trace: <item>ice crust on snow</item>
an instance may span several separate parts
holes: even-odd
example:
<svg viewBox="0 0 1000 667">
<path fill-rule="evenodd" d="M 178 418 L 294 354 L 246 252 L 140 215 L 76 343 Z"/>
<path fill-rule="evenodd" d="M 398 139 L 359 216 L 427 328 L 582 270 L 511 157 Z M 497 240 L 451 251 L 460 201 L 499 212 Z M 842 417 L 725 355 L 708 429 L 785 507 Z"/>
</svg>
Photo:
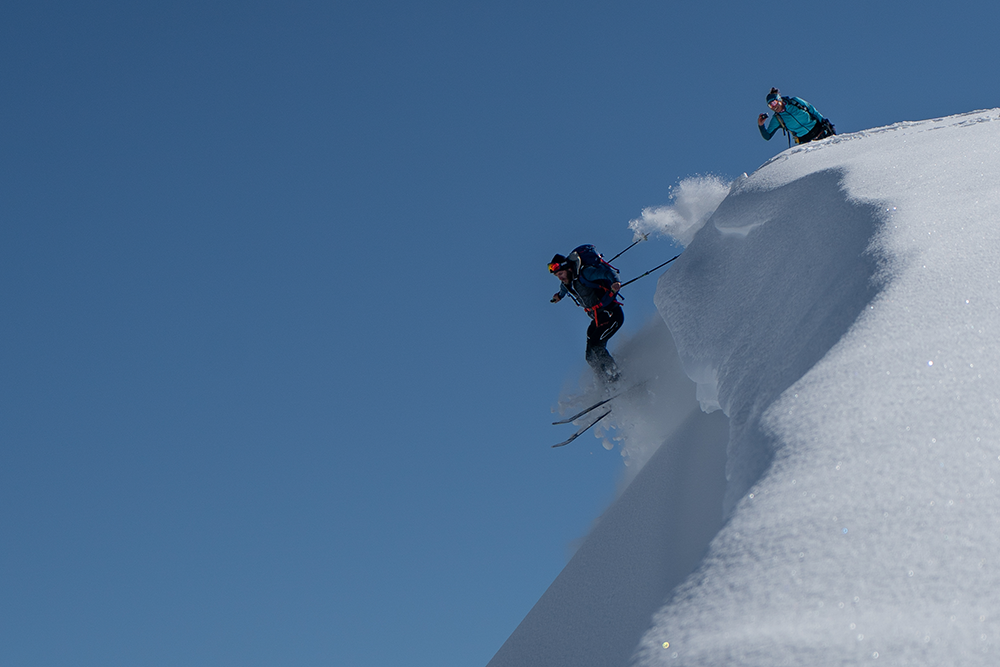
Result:
<svg viewBox="0 0 1000 667">
<path fill-rule="evenodd" d="M 786 150 L 745 178 L 739 179 L 658 283 L 656 306 L 668 326 L 690 390 L 709 413 L 695 412 L 694 420 L 728 417 L 725 485 L 699 484 L 699 494 L 678 491 L 681 469 L 697 469 L 706 481 L 713 477 L 707 459 L 720 449 L 709 423 L 678 425 L 601 520 L 556 581 L 489 665 L 602 666 L 714 665 L 995 665 L 1000 657 L 1000 489 L 1000 247 L 1000 109 L 860 131 Z M 633 422 L 668 408 L 653 401 L 633 407 Z M 703 555 L 683 562 L 667 557 L 692 547 Z M 720 529 L 704 536 L 705 518 L 715 511 Z M 626 435 L 620 446 L 652 452 L 656 445 L 631 443 Z M 663 600 L 648 614 L 650 590 Z"/>
</svg>

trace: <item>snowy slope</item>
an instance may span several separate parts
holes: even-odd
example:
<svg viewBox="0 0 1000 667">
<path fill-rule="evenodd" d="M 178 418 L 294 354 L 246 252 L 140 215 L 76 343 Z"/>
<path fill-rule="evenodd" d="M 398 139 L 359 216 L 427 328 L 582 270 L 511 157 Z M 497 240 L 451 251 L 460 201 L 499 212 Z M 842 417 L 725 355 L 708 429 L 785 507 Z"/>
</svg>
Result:
<svg viewBox="0 0 1000 667">
<path fill-rule="evenodd" d="M 603 435 L 610 447 L 615 440 L 629 439 L 624 453 L 637 474 L 618 499 L 599 519 L 570 562 L 491 661 L 490 667 L 545 665 L 589 667 L 624 664 L 632 654 L 652 616 L 672 590 L 697 566 L 723 522 L 722 501 L 725 491 L 725 457 L 729 421 L 719 412 L 709 415 L 699 410 L 693 398 L 692 385 L 684 376 L 664 322 L 655 320 L 615 351 L 624 373 L 631 375 L 644 370 L 656 378 L 626 401 L 616 401 L 616 429 Z M 674 433 L 664 442 L 665 433 Z"/>
<path fill-rule="evenodd" d="M 997 110 L 919 123 L 905 123 L 787 151 L 738 185 L 659 286 L 656 301 L 707 404 L 717 400 L 731 420 L 728 503 L 734 510 L 697 576 L 658 615 L 642 646 L 640 664 L 841 665 L 872 659 L 891 664 L 996 664 L 1000 629 L 1000 561 L 1000 459 L 1000 124 Z"/>
<path fill-rule="evenodd" d="M 785 151 L 745 179 L 739 180 L 659 284 L 656 302 L 704 409 L 721 408 L 729 420 L 726 491 L 718 509 L 728 517 L 696 571 L 665 600 L 661 609 L 621 634 L 645 633 L 633 657 L 636 665 L 851 665 L 869 662 L 896 665 L 992 665 L 1000 662 L 1000 490 L 1000 241 L 1000 109 L 849 134 Z M 549 613 L 526 619 L 490 665 L 516 650 L 521 637 L 560 639 L 559 602 L 549 591 L 539 602 Z M 588 570 L 580 555 L 609 548 L 613 506 L 558 579 L 600 587 L 603 570 Z M 677 484 L 654 466 L 659 452 L 633 482 L 644 487 Z M 579 654 L 599 652 L 601 637 L 576 637 Z M 567 657 L 515 663 L 553 667 L 584 664 Z M 599 618 L 602 604 L 592 601 L 577 617 Z M 712 443 L 688 441 L 696 452 L 710 452 Z M 645 582 L 632 580 L 618 586 L 639 590 Z M 688 575 L 674 562 L 671 577 Z"/>
</svg>

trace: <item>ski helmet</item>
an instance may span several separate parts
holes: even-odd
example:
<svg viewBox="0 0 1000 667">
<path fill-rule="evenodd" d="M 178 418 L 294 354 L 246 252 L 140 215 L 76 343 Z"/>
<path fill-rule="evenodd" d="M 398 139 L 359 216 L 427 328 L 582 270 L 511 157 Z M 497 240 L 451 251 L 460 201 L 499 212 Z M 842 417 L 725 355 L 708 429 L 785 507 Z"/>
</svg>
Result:
<svg viewBox="0 0 1000 667">
<path fill-rule="evenodd" d="M 548 265 L 549 271 L 554 274 L 559 271 L 564 270 L 572 272 L 573 264 L 564 256 L 560 254 L 555 254 Z"/>
</svg>

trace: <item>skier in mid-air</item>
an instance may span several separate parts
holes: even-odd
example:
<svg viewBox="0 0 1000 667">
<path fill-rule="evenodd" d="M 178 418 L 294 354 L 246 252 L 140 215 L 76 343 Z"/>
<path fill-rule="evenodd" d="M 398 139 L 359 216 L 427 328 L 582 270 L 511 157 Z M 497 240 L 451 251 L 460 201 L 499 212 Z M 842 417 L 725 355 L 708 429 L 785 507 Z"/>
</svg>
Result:
<svg viewBox="0 0 1000 667">
<path fill-rule="evenodd" d="M 767 105 L 774 113 L 767 127 L 763 126 L 768 119 L 768 114 L 763 113 L 758 116 L 758 127 L 763 138 L 769 141 L 779 128 L 794 137 L 795 143 L 801 144 L 835 135 L 835 127 L 810 104 L 801 98 L 782 96 L 777 88 L 772 87 L 766 98 Z"/>
<path fill-rule="evenodd" d="M 561 290 L 552 297 L 551 302 L 555 304 L 568 295 L 587 312 L 591 322 L 587 332 L 586 360 L 602 382 L 615 383 L 621 378 L 616 362 L 607 350 L 607 342 L 623 325 L 624 315 L 621 305 L 617 300 L 617 292 L 622 287 L 616 270 L 601 258 L 591 246 L 580 246 L 566 257 L 557 253 L 547 267 L 561 282 Z"/>
</svg>

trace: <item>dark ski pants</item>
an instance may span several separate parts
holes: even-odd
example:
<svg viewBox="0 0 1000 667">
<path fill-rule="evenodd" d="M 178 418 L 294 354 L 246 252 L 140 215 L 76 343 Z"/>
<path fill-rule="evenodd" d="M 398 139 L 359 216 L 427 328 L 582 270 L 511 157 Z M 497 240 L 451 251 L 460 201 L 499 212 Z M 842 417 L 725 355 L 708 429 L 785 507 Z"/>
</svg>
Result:
<svg viewBox="0 0 1000 667">
<path fill-rule="evenodd" d="M 815 125 L 811 131 L 805 135 L 797 138 L 797 143 L 800 144 L 807 143 L 811 141 L 822 139 L 835 134 L 832 130 L 832 126 L 824 122 L 820 122 L 815 124 Z"/>
<path fill-rule="evenodd" d="M 618 379 L 619 373 L 616 363 L 606 348 L 608 340 L 622 327 L 624 320 L 624 313 L 619 304 L 612 304 L 596 311 L 596 316 L 588 328 L 587 335 L 586 360 L 593 369 L 598 378 L 604 381 L 614 381 Z"/>
</svg>

